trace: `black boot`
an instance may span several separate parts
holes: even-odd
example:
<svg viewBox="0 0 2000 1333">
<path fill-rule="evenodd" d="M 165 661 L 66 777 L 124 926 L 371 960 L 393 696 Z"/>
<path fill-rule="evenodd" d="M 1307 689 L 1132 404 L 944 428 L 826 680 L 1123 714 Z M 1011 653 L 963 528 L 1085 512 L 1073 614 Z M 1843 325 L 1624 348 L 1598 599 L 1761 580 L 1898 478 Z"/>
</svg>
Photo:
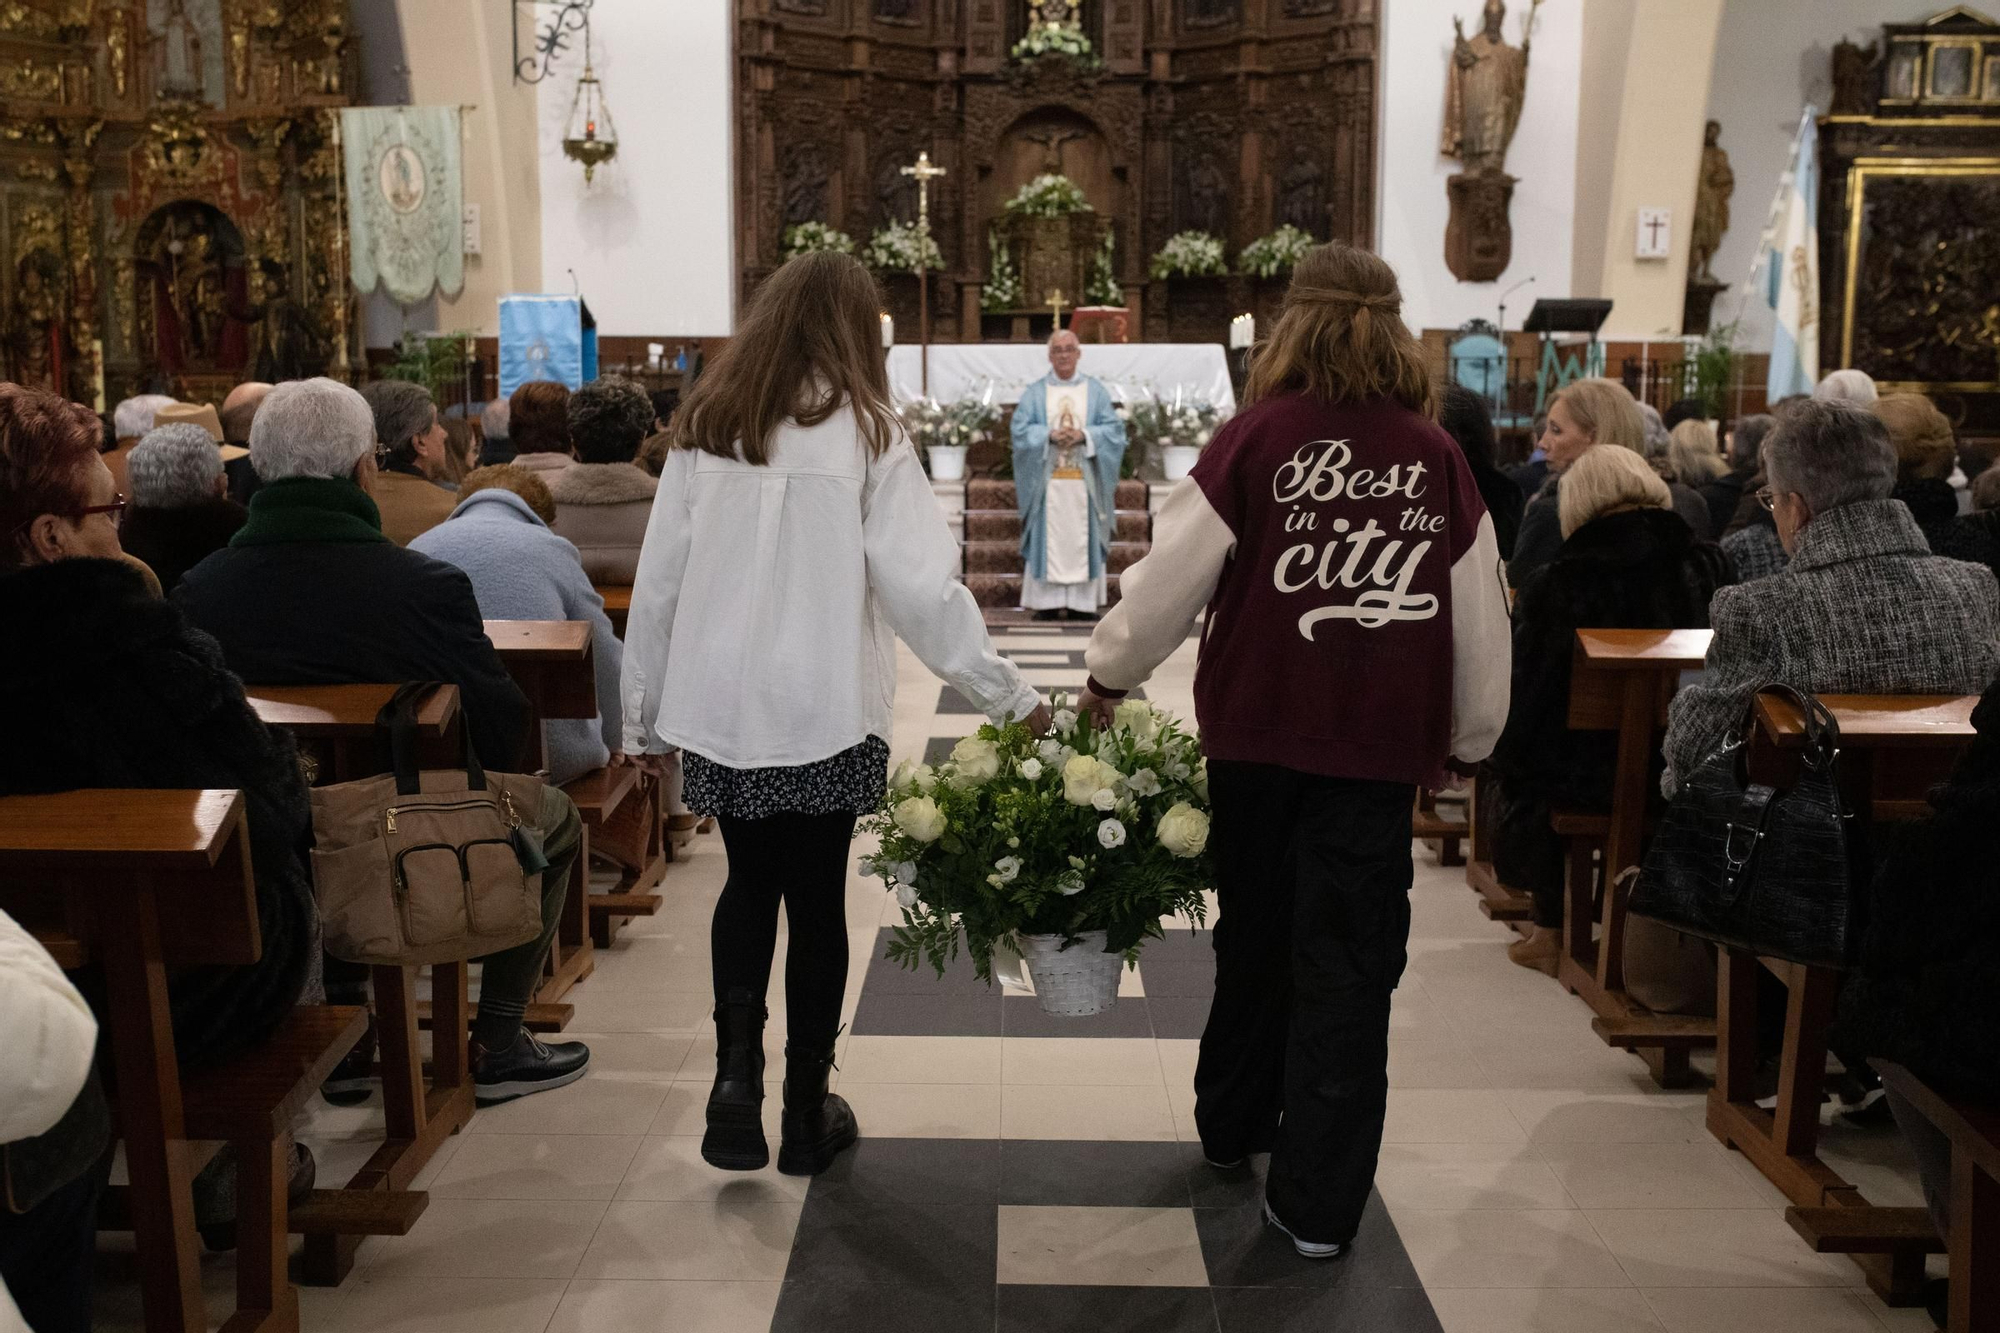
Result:
<svg viewBox="0 0 2000 1333">
<path fill-rule="evenodd" d="M 768 1011 L 746 988 L 732 988 L 713 1011 L 717 1027 L 717 1074 L 706 1112 L 707 1128 L 701 1148 L 703 1158 L 718 1169 L 750 1171 L 762 1169 L 769 1162 L 769 1148 L 762 1128 L 761 1107 L 764 1095 L 765 1057 L 761 1041 Z"/>
<path fill-rule="evenodd" d="M 833 1063 L 833 1049 L 812 1050 L 788 1042 L 786 1048 L 786 1072 L 778 1170 L 784 1174 L 812 1176 L 825 1171 L 840 1153 L 858 1140 L 858 1127 L 850 1106 L 838 1095 L 827 1090 Z"/>
</svg>

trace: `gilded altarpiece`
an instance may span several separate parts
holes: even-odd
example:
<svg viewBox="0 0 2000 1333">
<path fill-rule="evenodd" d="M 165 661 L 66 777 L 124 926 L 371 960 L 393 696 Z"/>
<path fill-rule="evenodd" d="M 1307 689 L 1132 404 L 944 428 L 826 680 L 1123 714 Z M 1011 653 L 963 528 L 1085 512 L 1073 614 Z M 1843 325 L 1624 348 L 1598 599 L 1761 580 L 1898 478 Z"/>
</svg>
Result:
<svg viewBox="0 0 2000 1333">
<path fill-rule="evenodd" d="M 1887 389 L 1929 393 L 1970 435 L 2000 437 L 2000 237 L 1991 220 L 2000 214 L 2000 28 L 1973 10 L 1953 8 L 1920 23 L 1887 25 L 1867 47 L 1844 44 L 1833 52 L 1837 113 L 1821 120 L 1822 362 L 1864 369 Z"/>
<path fill-rule="evenodd" d="M 345 236 L 338 204 L 334 109 L 348 104 L 357 69 L 345 0 L 0 0 L 0 376 L 99 403 L 147 389 L 212 402 L 238 380 L 346 371 L 355 332 L 346 293 Z"/>
<path fill-rule="evenodd" d="M 990 229 L 1017 188 L 1043 171 L 1060 171 L 1077 183 L 1114 238 L 1115 271 L 1147 339 L 1223 337 L 1231 314 L 1274 302 L 1276 292 L 1242 278 L 1154 281 L 1147 272 L 1150 256 L 1175 232 L 1197 228 L 1221 236 L 1229 252 L 1289 221 L 1321 238 L 1373 243 L 1378 0 L 1084 0 L 1078 9 L 1096 61 L 1087 66 L 1056 54 L 1019 62 L 1010 53 L 1027 28 L 1028 0 L 738 0 L 738 254 L 745 295 L 781 260 L 784 228 L 805 221 L 827 222 L 862 244 L 885 221 L 915 219 L 914 191 L 897 170 L 923 150 L 949 174 L 932 189 L 931 221 L 945 267 L 931 282 L 932 336 L 945 341 L 978 341 Z M 915 280 L 891 274 L 884 284 L 900 335 L 916 331 Z"/>
</svg>

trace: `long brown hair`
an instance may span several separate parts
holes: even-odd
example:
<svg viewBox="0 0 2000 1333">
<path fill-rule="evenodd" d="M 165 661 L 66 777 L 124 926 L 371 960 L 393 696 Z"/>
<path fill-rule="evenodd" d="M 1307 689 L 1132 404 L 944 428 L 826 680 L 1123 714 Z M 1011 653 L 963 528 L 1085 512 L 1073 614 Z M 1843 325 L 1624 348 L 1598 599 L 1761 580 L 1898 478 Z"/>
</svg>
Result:
<svg viewBox="0 0 2000 1333">
<path fill-rule="evenodd" d="M 769 437 L 787 418 L 807 427 L 819 425 L 851 402 L 859 433 L 872 455 L 879 456 L 895 442 L 899 428 L 888 385 L 879 332 L 880 292 L 871 274 L 851 256 L 823 250 L 794 257 L 773 273 L 754 294 L 735 334 L 685 398 L 671 426 L 674 448 L 695 449 L 761 466 L 768 462 Z"/>
<path fill-rule="evenodd" d="M 1436 417 L 1436 391 L 1422 348 L 1400 317 L 1402 298 L 1394 270 L 1379 257 L 1336 240 L 1312 249 L 1295 268 L 1276 327 L 1253 351 L 1245 397 L 1249 403 L 1282 392 L 1302 392 L 1334 404 L 1355 404 L 1386 396 L 1430 417 Z"/>
</svg>

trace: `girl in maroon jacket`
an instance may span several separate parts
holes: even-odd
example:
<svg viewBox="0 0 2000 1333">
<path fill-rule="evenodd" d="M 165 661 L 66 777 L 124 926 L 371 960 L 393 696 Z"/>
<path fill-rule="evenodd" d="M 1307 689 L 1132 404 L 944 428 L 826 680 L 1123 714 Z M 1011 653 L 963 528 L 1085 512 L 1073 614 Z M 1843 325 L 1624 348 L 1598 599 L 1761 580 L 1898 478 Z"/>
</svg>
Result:
<svg viewBox="0 0 2000 1333">
<path fill-rule="evenodd" d="M 1307 1257 L 1333 1258 L 1354 1238 L 1371 1186 L 1384 1123 L 1389 1000 L 1407 959 L 1413 794 L 1488 756 L 1507 719 L 1510 629 L 1494 530 L 1460 450 L 1435 421 L 1435 393 L 1421 348 L 1402 321 L 1396 275 L 1381 259 L 1337 242 L 1314 249 L 1296 269 L 1280 321 L 1253 361 L 1243 411 L 1227 424 L 1158 514 L 1153 551 L 1121 577 L 1122 597 L 1089 646 L 1086 709 L 1106 719 L 1112 702 L 1145 681 L 1208 610 L 1194 692 L 1212 796 L 1219 902 L 1216 991 L 1196 1074 L 1196 1120 L 1209 1161 L 1225 1168 L 1270 1151 L 1265 1211 Z"/>
</svg>

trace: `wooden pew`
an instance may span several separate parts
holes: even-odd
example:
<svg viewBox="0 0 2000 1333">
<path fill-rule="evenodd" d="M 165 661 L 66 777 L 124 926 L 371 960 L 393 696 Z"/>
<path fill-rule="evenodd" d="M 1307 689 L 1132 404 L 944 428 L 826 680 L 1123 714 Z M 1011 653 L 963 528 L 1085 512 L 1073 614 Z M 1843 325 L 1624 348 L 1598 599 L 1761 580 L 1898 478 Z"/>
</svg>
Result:
<svg viewBox="0 0 2000 1333">
<path fill-rule="evenodd" d="M 235 790 L 88 790 L 0 799 L 0 900 L 13 915 L 55 943 L 66 966 L 99 965 L 106 1003 L 101 1016 L 116 1078 L 118 1122 L 126 1151 L 129 1185 L 110 1191 L 106 1210 L 135 1232 L 146 1327 L 159 1333 L 200 1333 L 207 1328 L 190 1191 L 202 1140 L 230 1140 L 238 1157 L 237 1310 L 224 1327 L 231 1333 L 294 1333 L 299 1327 L 298 1297 L 288 1277 L 286 1236 L 305 1212 L 339 1206 L 338 1191 L 320 1191 L 297 1213 L 287 1208 L 292 1116 L 365 1031 L 365 1011 L 357 1007 L 302 1006 L 262 1046 L 225 1065 L 182 1078 L 174 1045 L 166 980 L 170 968 L 254 963 L 262 951 L 243 797 Z M 428 1200 L 424 1194 L 377 1195 L 357 1224 L 378 1233 L 406 1233 Z"/>
<path fill-rule="evenodd" d="M 1816 1156 L 1827 1047 L 1839 981 L 1839 969 L 1796 964 L 1724 948 L 1718 959 L 1717 1078 L 1708 1098 L 1707 1125 L 1716 1138 L 1742 1152 L 1795 1205 L 1803 1209 L 1868 1207 L 1865 1198 Z M 1901 818 L 1925 807 L 1921 795 L 1973 740 L 1970 718 L 1977 696 L 1819 696 L 1841 728 L 1840 778 L 1861 837 L 1875 820 Z M 1757 1060 L 1757 968 L 1766 968 L 1785 983 L 1788 993 L 1776 1109 L 1768 1112 L 1756 1105 L 1754 1079 Z M 1759 695 L 1749 761 L 1752 774 L 1783 782 L 1782 769 L 1804 745 L 1804 728 L 1796 706 L 1776 696 Z M 1876 1292 L 1896 1304 L 1914 1300 L 1922 1277 L 1922 1248 L 1912 1245 L 1888 1253 L 1855 1255 Z"/>
<path fill-rule="evenodd" d="M 1522 931 L 1532 919 L 1532 901 L 1529 893 L 1503 883 L 1495 871 L 1493 845 L 1497 820 L 1497 783 L 1483 764 L 1472 782 L 1468 800 L 1468 827 L 1469 851 L 1466 861 L 1466 883 L 1479 897 L 1480 911 L 1490 919 L 1509 924 Z"/>
<path fill-rule="evenodd" d="M 346 1190 L 404 1192 L 444 1141 L 470 1121 L 476 1097 L 468 1059 L 469 1012 L 466 963 L 434 964 L 428 1010 L 434 1026 L 430 1081 L 426 1084 L 418 1033 L 419 1007 L 415 992 L 415 969 L 384 966 L 370 968 L 385 1112 L 385 1142 L 347 1183 Z M 291 687 L 245 686 L 251 704 L 266 724 L 289 727 L 306 747 L 332 756 L 320 766 L 319 782 L 341 781 L 382 772 L 375 734 L 375 717 L 397 688 L 393 683 Z M 462 764 L 462 747 L 454 744 L 459 717 L 457 687 L 442 684 L 416 709 L 420 750 L 427 765 Z M 311 1285 L 337 1285 L 351 1270 L 363 1232 L 331 1229 L 307 1234 L 303 1278 Z M 456 1032 L 457 1040 L 436 1041 L 436 1031 Z"/>
<path fill-rule="evenodd" d="M 1466 864 L 1461 847 L 1469 832 L 1468 823 L 1445 818 L 1438 813 L 1436 797 L 1429 791 L 1418 788 L 1413 815 L 1413 834 L 1416 839 L 1434 844 L 1440 867 L 1453 867 Z"/>
<path fill-rule="evenodd" d="M 632 588 L 628 585 L 594 585 L 595 590 L 603 600 L 606 612 L 616 633 L 622 640 L 625 634 L 629 613 Z"/>
<path fill-rule="evenodd" d="M 1661 1087 L 1681 1086 L 1691 1080 L 1689 1050 L 1713 1043 L 1713 1026 L 1706 1019 L 1651 1015 L 1624 993 L 1623 958 L 1628 887 L 1619 884 L 1619 875 L 1640 862 L 1652 776 L 1651 763 L 1663 733 L 1666 707 L 1683 672 L 1703 667 L 1712 630 L 1578 630 L 1568 718 L 1571 729 L 1614 731 L 1618 736 L 1610 816 L 1556 811 L 1556 830 L 1570 839 L 1563 947 L 1557 974 L 1562 984 L 1587 1002 L 1598 1017 L 1593 1026 L 1609 1043 L 1641 1054 Z"/>
</svg>

